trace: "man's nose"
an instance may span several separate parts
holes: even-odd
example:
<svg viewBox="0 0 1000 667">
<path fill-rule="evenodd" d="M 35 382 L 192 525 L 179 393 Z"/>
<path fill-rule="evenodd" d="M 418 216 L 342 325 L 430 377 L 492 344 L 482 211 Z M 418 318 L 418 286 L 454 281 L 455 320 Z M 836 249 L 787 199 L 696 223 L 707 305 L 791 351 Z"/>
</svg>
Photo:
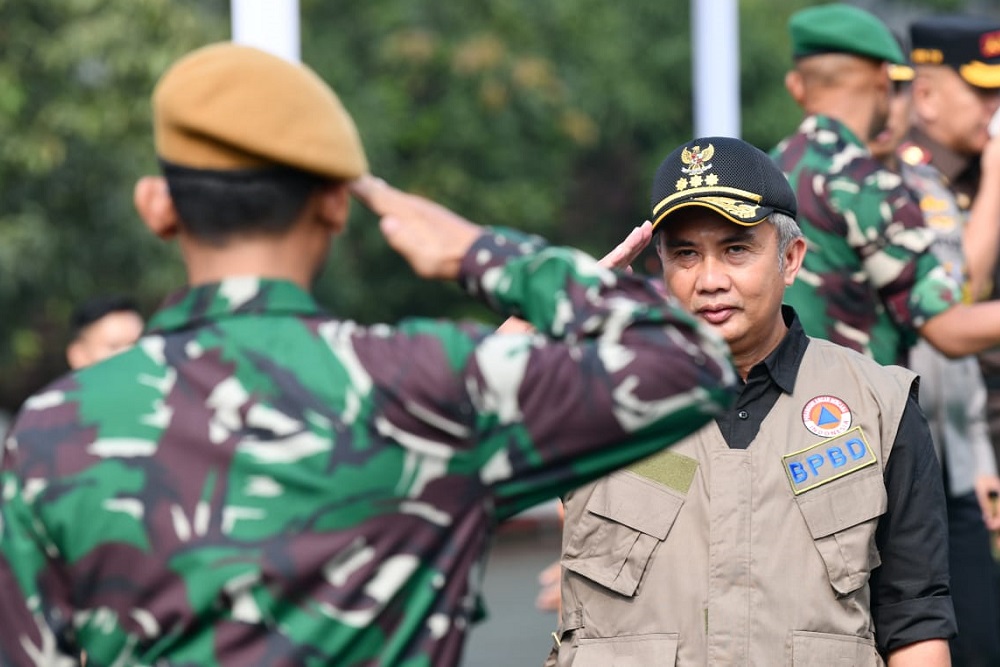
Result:
<svg viewBox="0 0 1000 667">
<path fill-rule="evenodd" d="M 730 285 L 730 280 L 727 268 L 724 262 L 717 258 L 713 257 L 706 257 L 702 263 L 699 275 L 698 285 L 698 289 L 703 292 L 715 292 L 727 290 Z"/>
</svg>

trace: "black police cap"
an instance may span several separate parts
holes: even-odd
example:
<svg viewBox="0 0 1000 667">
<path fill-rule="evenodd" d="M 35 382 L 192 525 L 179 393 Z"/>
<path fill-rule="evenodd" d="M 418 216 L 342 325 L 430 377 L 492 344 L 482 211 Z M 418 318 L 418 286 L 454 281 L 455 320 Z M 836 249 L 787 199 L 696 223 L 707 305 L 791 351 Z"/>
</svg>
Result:
<svg viewBox="0 0 1000 667">
<path fill-rule="evenodd" d="M 954 68 L 965 81 L 974 86 L 991 89 L 1000 88 L 1000 20 L 966 15 L 945 15 L 927 17 L 916 21 L 910 26 L 911 48 L 911 60 L 916 65 L 945 65 Z"/>
<path fill-rule="evenodd" d="M 653 231 L 672 213 L 680 209 L 693 206 L 708 208 L 736 224 L 750 226 L 758 224 L 774 212 L 779 212 L 795 218 L 797 211 L 795 196 L 786 178 L 774 161 L 764 152 L 742 140 L 729 137 L 706 137 L 690 141 L 672 151 L 660 165 L 654 178 L 651 195 Z"/>
</svg>

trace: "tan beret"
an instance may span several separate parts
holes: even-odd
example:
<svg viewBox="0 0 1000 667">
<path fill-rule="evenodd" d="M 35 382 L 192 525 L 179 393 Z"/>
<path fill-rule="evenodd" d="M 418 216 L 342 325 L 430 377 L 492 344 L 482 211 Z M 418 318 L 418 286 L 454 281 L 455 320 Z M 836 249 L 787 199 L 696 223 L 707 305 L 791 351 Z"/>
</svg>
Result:
<svg viewBox="0 0 1000 667">
<path fill-rule="evenodd" d="M 367 162 L 359 135 L 352 119 L 335 94 L 312 70 L 255 48 L 231 43 L 220 43 L 201 48 L 180 59 L 162 76 L 153 93 L 153 108 L 155 143 L 158 156 L 167 162 L 195 169 L 233 170 L 282 165 L 336 179 L 353 179 L 367 172 Z"/>
</svg>

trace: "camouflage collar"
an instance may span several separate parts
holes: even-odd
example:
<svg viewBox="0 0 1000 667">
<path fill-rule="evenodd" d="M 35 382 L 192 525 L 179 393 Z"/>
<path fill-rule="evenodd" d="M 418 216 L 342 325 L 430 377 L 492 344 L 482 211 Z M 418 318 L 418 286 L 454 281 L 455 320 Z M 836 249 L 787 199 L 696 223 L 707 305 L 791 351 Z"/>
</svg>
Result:
<svg viewBox="0 0 1000 667">
<path fill-rule="evenodd" d="M 826 115 L 815 114 L 807 117 L 800 126 L 800 131 L 809 134 L 815 134 L 817 131 L 824 130 L 832 132 L 836 135 L 839 142 L 855 145 L 866 149 L 866 145 L 844 124 L 838 120 Z"/>
<path fill-rule="evenodd" d="M 226 279 L 221 282 L 185 288 L 169 296 L 150 320 L 146 333 L 159 333 L 187 328 L 195 325 L 233 315 L 276 313 L 303 315 L 315 315 L 324 311 L 310 295 L 299 286 L 287 281 L 265 279 L 251 276 Z"/>
</svg>

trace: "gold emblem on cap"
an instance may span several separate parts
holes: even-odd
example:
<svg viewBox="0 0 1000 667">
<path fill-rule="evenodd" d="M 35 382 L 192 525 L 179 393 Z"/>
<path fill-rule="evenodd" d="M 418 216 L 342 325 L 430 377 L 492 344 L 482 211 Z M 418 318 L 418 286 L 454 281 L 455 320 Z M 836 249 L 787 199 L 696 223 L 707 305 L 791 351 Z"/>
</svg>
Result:
<svg viewBox="0 0 1000 667">
<path fill-rule="evenodd" d="M 759 206 L 741 202 L 730 198 L 713 196 L 702 196 L 699 200 L 714 206 L 733 216 L 743 219 L 753 219 L 757 214 Z"/>
<path fill-rule="evenodd" d="M 691 176 L 690 181 L 692 187 L 700 187 L 702 184 L 702 180 L 703 180 L 701 176 L 697 174 Z"/>
<path fill-rule="evenodd" d="M 682 151 L 681 156 L 681 160 L 684 164 L 690 166 L 681 168 L 682 173 L 697 176 L 712 168 L 710 161 L 714 154 L 714 146 L 710 144 L 703 149 L 699 146 L 694 146 L 689 149 L 686 146 Z"/>
<path fill-rule="evenodd" d="M 687 179 L 682 177 L 683 178 L 679 178 L 675 185 L 675 189 L 678 191 L 684 190 L 688 187 L 688 183 Z"/>
<path fill-rule="evenodd" d="M 718 176 L 713 173 L 705 177 L 705 184 L 708 186 L 714 186 L 718 184 Z"/>
<path fill-rule="evenodd" d="M 911 51 L 911 61 L 916 64 L 941 64 L 944 60 L 943 52 L 939 49 L 916 48 Z"/>
</svg>

